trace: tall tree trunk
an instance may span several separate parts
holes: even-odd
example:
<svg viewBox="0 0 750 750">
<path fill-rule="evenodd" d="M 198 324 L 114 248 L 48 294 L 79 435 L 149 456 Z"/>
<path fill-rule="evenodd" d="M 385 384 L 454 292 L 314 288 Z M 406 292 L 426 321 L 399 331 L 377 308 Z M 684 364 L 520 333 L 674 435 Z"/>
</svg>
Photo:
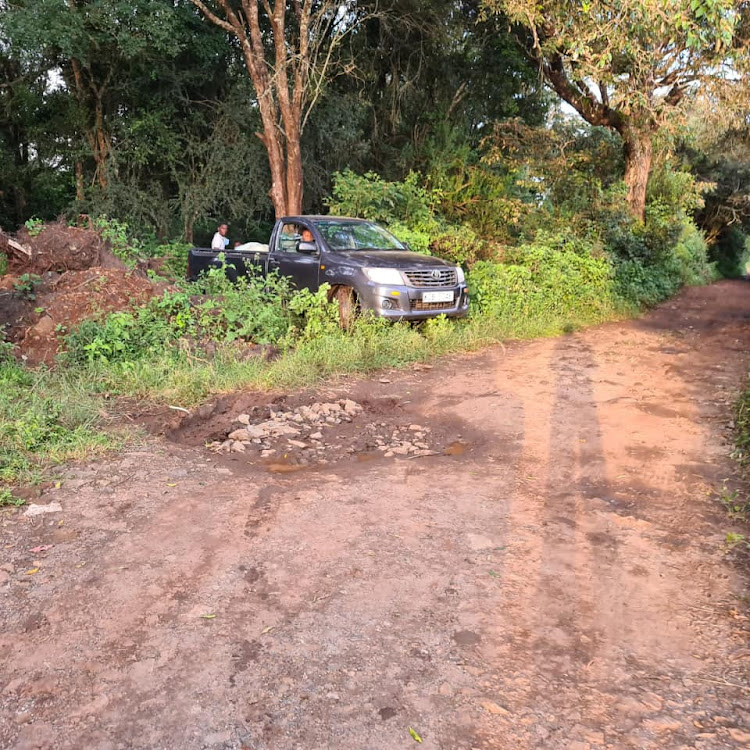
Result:
<svg viewBox="0 0 750 750">
<path fill-rule="evenodd" d="M 79 203 L 83 202 L 85 196 L 84 189 L 84 175 L 82 162 L 78 159 L 75 163 L 75 173 L 76 195 L 76 199 Z"/>
<path fill-rule="evenodd" d="M 286 173 L 287 195 L 287 215 L 300 215 L 302 211 L 303 189 L 303 169 L 299 130 L 295 129 L 291 136 L 287 135 L 286 142 Z"/>
<path fill-rule="evenodd" d="M 256 12 L 248 15 L 251 26 L 249 37 L 242 38 L 238 30 L 233 31 L 242 41 L 243 58 L 256 91 L 263 132 L 256 134 L 265 146 L 267 152 L 271 177 L 271 185 L 269 193 L 277 219 L 289 214 L 287 202 L 286 175 L 286 163 L 283 136 L 278 126 L 278 110 L 275 102 L 267 69 L 256 53 L 257 48 L 262 48 L 262 40 L 257 13 L 257 6 L 253 6 Z"/>
<path fill-rule="evenodd" d="M 300 140 L 304 126 L 306 104 L 312 107 L 320 92 L 320 86 L 311 81 L 311 72 L 315 68 L 322 79 L 331 64 L 331 52 L 340 39 L 333 20 L 338 16 L 337 4 L 330 1 L 315 3 L 311 0 L 294 0 L 289 6 L 285 0 L 241 0 L 237 4 L 225 0 L 217 0 L 217 13 L 203 0 L 190 0 L 209 20 L 239 40 L 247 69 L 255 90 L 262 123 L 262 132 L 257 134 L 267 151 L 271 175 L 270 197 L 277 217 L 301 214 L 303 199 L 303 165 Z M 269 34 L 260 23 L 259 10 L 261 6 L 271 29 Z M 273 64 L 270 59 L 268 41 L 273 43 Z M 295 20 L 289 22 L 286 15 L 290 8 Z"/>
<path fill-rule="evenodd" d="M 271 176 L 271 185 L 269 193 L 274 209 L 276 219 L 292 214 L 288 207 L 288 200 L 286 186 L 286 163 L 282 138 L 278 132 L 278 128 L 274 127 L 270 134 L 264 123 L 265 133 L 256 133 L 266 148 Z"/>
<path fill-rule="evenodd" d="M 194 241 L 194 231 L 195 213 L 191 211 L 186 211 L 184 218 L 184 226 L 183 231 L 185 242 L 192 245 Z"/>
<path fill-rule="evenodd" d="M 622 135 L 624 142 L 625 172 L 624 179 L 627 186 L 627 203 L 632 214 L 637 220 L 644 221 L 645 215 L 646 193 L 652 158 L 652 135 L 650 130 L 643 130 L 630 126 L 623 130 Z"/>
</svg>

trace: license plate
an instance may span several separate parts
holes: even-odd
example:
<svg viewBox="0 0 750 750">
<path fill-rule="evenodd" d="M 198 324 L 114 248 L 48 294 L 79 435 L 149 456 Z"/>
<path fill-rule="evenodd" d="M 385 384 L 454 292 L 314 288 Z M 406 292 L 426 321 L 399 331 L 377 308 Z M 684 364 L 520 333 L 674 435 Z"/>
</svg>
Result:
<svg viewBox="0 0 750 750">
<path fill-rule="evenodd" d="M 422 302 L 453 302 L 454 298 L 454 293 L 451 291 L 435 291 L 431 292 L 423 292 L 422 297 Z"/>
</svg>

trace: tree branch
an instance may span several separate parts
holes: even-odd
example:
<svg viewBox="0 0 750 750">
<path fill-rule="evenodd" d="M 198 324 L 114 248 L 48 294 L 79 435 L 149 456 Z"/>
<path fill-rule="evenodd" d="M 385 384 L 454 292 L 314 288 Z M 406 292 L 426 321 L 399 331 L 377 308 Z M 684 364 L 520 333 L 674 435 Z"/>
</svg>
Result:
<svg viewBox="0 0 750 750">
<path fill-rule="evenodd" d="M 542 70 L 546 78 L 557 94 L 567 102 L 590 124 L 618 128 L 620 117 L 616 112 L 598 101 L 587 85 L 585 93 L 573 82 L 569 78 L 565 69 L 562 56 L 558 53 L 553 56 L 549 62 L 541 61 Z"/>
<path fill-rule="evenodd" d="M 209 9 L 201 0 L 191 0 L 192 4 L 196 6 L 211 22 L 230 33 L 235 34 L 235 30 L 230 23 L 221 18 L 211 11 Z"/>
</svg>

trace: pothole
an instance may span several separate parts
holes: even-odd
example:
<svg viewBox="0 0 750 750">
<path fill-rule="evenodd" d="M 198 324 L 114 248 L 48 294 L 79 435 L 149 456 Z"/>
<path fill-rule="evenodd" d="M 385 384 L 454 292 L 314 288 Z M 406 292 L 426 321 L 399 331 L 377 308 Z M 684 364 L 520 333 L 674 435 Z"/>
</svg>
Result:
<svg viewBox="0 0 750 750">
<path fill-rule="evenodd" d="M 348 398 L 332 401 L 317 401 L 292 408 L 270 404 L 241 413 L 228 420 L 224 438 L 209 441 L 205 448 L 214 453 L 243 455 L 263 461 L 272 473 L 294 472 L 306 466 L 331 464 L 348 458 L 359 462 L 366 462 L 384 458 L 416 458 L 442 454 L 455 455 L 456 435 L 443 435 L 441 429 L 436 434 L 432 427 L 417 423 L 397 422 L 392 418 L 384 421 L 382 411 L 369 402 L 365 405 Z"/>
</svg>

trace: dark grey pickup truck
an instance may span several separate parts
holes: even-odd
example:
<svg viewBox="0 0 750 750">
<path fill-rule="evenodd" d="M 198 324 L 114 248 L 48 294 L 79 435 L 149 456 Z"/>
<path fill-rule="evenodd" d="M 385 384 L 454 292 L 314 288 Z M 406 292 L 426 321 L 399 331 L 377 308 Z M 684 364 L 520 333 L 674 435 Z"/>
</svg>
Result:
<svg viewBox="0 0 750 750">
<path fill-rule="evenodd" d="M 235 268 L 229 270 L 230 277 L 275 271 L 290 278 L 296 287 L 315 291 L 324 283 L 331 285 L 331 296 L 339 302 L 342 322 L 347 323 L 358 310 L 369 310 L 379 316 L 394 319 L 418 320 L 443 314 L 453 317 L 466 316 L 469 305 L 469 296 L 462 269 L 444 260 L 414 252 L 377 224 L 360 219 L 325 216 L 294 216 L 277 220 L 269 244 L 251 243 L 223 251 L 224 261 Z M 190 251 L 188 265 L 189 278 L 194 279 L 207 269 L 221 266 L 220 251 L 195 248 Z"/>
</svg>

